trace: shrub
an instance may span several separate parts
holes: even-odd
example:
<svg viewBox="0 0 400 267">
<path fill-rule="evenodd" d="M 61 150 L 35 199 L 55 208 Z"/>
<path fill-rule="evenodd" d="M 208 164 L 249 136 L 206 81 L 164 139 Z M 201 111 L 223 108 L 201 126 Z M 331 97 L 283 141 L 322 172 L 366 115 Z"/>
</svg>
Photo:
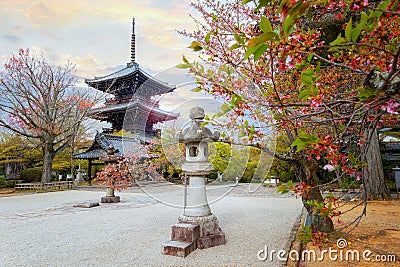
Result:
<svg viewBox="0 0 400 267">
<path fill-rule="evenodd" d="M 29 168 L 22 170 L 21 175 L 21 179 L 27 182 L 40 182 L 43 170 L 43 168 L 41 167 L 32 167 L 34 168 Z"/>
</svg>

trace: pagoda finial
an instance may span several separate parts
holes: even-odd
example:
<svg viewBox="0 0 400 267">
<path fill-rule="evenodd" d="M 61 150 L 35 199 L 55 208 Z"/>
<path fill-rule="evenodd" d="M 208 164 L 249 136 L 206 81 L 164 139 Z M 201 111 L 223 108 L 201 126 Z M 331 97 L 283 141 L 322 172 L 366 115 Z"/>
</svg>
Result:
<svg viewBox="0 0 400 267">
<path fill-rule="evenodd" d="M 135 62 L 135 19 L 133 16 L 132 23 L 132 28 L 131 45 L 131 62 Z"/>
</svg>

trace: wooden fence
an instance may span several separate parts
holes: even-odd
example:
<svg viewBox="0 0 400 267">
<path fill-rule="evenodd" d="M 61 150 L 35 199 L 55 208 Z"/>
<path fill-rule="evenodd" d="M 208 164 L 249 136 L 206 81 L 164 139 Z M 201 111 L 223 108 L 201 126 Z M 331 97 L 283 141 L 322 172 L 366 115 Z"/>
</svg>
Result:
<svg viewBox="0 0 400 267">
<path fill-rule="evenodd" d="M 60 182 L 41 183 L 19 183 L 15 184 L 15 189 L 20 189 L 39 190 L 48 189 L 59 188 L 57 189 L 66 188 L 71 188 L 72 190 L 73 185 L 73 181 L 58 181 Z"/>
</svg>

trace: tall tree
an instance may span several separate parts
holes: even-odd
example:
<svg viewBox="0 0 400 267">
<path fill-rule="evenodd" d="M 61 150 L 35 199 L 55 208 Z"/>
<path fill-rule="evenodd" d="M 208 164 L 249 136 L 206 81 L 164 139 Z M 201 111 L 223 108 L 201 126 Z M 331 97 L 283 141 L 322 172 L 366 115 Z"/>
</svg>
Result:
<svg viewBox="0 0 400 267">
<path fill-rule="evenodd" d="M 76 79 L 74 75 L 74 67 L 69 63 L 63 67 L 50 65 L 43 56 L 36 55 L 27 50 L 20 49 L 17 55 L 13 55 L 4 66 L 0 74 L 0 93 L 3 97 L 0 101 L 0 109 L 3 113 L 0 119 L 0 125 L 22 136 L 26 137 L 32 142 L 36 143 L 43 150 L 44 164 L 42 182 L 51 182 L 52 164 L 54 157 L 70 145 L 88 111 L 93 105 L 95 100 L 88 90 L 74 87 Z"/>
<path fill-rule="evenodd" d="M 291 161 L 296 166 L 297 174 L 307 189 L 307 194 L 303 196 L 304 207 L 313 215 L 313 226 L 324 232 L 332 231 L 333 226 L 329 216 L 317 212 L 312 203 L 323 202 L 318 183 L 318 170 L 334 172 L 338 180 L 351 175 L 360 180 L 365 172 L 368 148 L 373 136 L 369 133 L 381 124 L 390 124 L 398 120 L 398 113 L 400 86 L 400 48 L 398 44 L 400 23 L 397 1 L 263 1 L 252 0 L 220 2 L 213 0 L 204 0 L 192 4 L 202 17 L 197 21 L 198 31 L 184 34 L 195 39 L 189 47 L 200 52 L 209 65 L 206 69 L 201 64 L 185 61 L 179 67 L 188 69 L 197 76 L 200 89 L 223 97 L 229 101 L 228 108 L 224 108 L 225 113 L 231 109 L 232 117 L 255 115 L 266 125 L 274 125 L 279 132 L 286 134 L 292 148 L 288 153 L 274 155 L 278 158 Z M 239 130 L 254 138 L 263 135 L 244 123 L 238 126 Z M 269 108 L 270 112 L 259 113 L 262 107 Z M 363 179 L 365 185 L 369 179 Z"/>
</svg>

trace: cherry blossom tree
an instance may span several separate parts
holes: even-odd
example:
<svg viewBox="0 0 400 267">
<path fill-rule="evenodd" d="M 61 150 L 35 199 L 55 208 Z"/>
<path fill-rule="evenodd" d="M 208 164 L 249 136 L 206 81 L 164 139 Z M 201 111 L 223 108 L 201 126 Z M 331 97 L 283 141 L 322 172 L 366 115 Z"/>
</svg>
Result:
<svg viewBox="0 0 400 267">
<path fill-rule="evenodd" d="M 123 157 L 118 158 L 118 162 L 111 164 L 107 164 L 103 170 L 97 173 L 96 181 L 103 185 L 106 185 L 112 188 L 120 191 L 135 183 L 139 183 L 144 180 L 151 180 L 156 181 L 163 180 L 162 172 L 166 169 L 171 172 L 177 171 L 175 167 L 170 162 L 166 157 L 165 152 L 163 148 L 161 139 L 157 138 L 154 138 L 146 141 L 148 142 L 142 146 L 138 147 L 136 151 L 127 151 Z M 175 156 L 182 156 L 181 154 Z"/>
<path fill-rule="evenodd" d="M 74 87 L 75 82 L 74 67 L 69 63 L 64 67 L 53 66 L 46 62 L 45 57 L 36 55 L 28 50 L 21 49 L 17 54 L 12 56 L 4 66 L 0 74 L 0 92 L 2 96 L 0 103 L 2 114 L 0 118 L 0 126 L 10 130 L 26 138 L 40 146 L 43 152 L 44 164 L 42 182 L 51 182 L 52 164 L 54 157 L 70 145 L 87 113 L 95 102 L 94 96 L 87 90 Z"/>
<path fill-rule="evenodd" d="M 253 115 L 267 126 L 274 126 L 277 131 L 286 135 L 289 149 L 283 154 L 275 153 L 276 158 L 292 162 L 296 167 L 296 173 L 302 183 L 297 189 L 301 194 L 305 208 L 312 216 L 312 226 L 323 232 L 333 232 L 332 216 L 339 214 L 331 209 L 329 213 L 325 213 L 333 205 L 321 196 L 318 173 L 326 172 L 334 177 L 333 182 L 350 176 L 357 180 L 362 179 L 365 199 L 389 199 L 390 195 L 381 175 L 377 178 L 372 172 L 375 159 L 370 156 L 379 152 L 373 146 L 377 128 L 392 125 L 398 122 L 400 83 L 399 45 L 400 11 L 397 1 L 359 1 L 355 0 L 327 1 L 307 1 L 297 0 L 269 1 L 259 0 L 230 1 L 202 0 L 191 4 L 201 16 L 196 21 L 199 30 L 192 33 L 180 32 L 194 39 L 189 48 L 200 52 L 200 57 L 209 64 L 207 68 L 197 62 L 191 63 L 185 57 L 178 67 L 187 69 L 196 75 L 199 87 L 194 91 L 203 90 L 228 101 L 228 107 L 223 107 L 222 113 L 229 113 L 236 121 L 238 116 Z M 248 124 L 244 123 L 236 126 L 238 130 L 248 136 L 249 142 L 264 134 Z M 270 112 L 260 112 L 264 106 Z"/>
</svg>

